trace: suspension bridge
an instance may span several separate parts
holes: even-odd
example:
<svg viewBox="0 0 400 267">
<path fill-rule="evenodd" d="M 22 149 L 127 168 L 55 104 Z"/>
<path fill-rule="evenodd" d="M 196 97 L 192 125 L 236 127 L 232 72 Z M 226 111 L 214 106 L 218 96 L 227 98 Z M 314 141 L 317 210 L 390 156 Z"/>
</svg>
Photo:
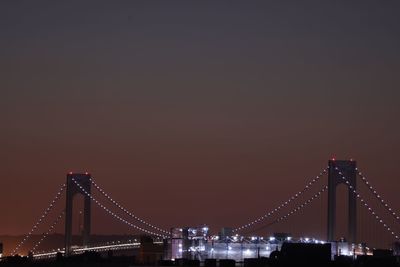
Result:
<svg viewBox="0 0 400 267">
<path fill-rule="evenodd" d="M 207 257 L 213 257 L 220 253 L 228 257 L 229 252 L 239 245 L 241 253 L 253 253 L 252 244 L 257 244 L 258 256 L 263 253 L 269 253 L 278 247 L 276 237 L 272 235 L 265 237 L 256 233 L 294 232 L 293 227 L 298 226 L 302 216 L 325 217 L 321 222 L 319 227 L 327 231 L 321 231 L 326 235 L 318 239 L 310 237 L 304 237 L 299 231 L 297 237 L 290 235 L 283 236 L 286 242 L 312 242 L 319 243 L 338 242 L 337 211 L 337 189 L 339 185 L 344 185 L 348 190 L 346 201 L 347 218 L 345 238 L 348 244 L 354 251 L 358 244 L 364 244 L 367 238 L 386 247 L 399 241 L 400 219 L 399 215 L 376 189 L 358 167 L 356 161 L 350 160 L 337 160 L 333 159 L 328 161 L 328 165 L 316 176 L 306 182 L 303 188 L 284 200 L 281 204 L 259 216 L 233 228 L 229 228 L 223 235 L 208 235 L 208 227 L 166 230 L 142 218 L 127 209 L 108 194 L 94 179 L 89 173 L 68 173 L 66 183 L 62 184 L 55 196 L 31 229 L 9 254 L 14 255 L 21 253 L 22 249 L 29 252 L 33 258 L 55 257 L 57 253 L 66 256 L 82 253 L 86 251 L 115 251 L 141 248 L 141 244 L 138 240 L 118 241 L 111 243 L 94 244 L 90 242 L 91 232 L 91 213 L 93 205 L 110 217 L 132 229 L 132 233 L 151 236 L 156 244 L 168 243 L 170 247 L 170 253 L 163 257 L 176 258 L 183 257 L 188 253 L 205 253 Z M 73 200 L 76 195 L 83 196 L 83 218 L 82 241 L 79 245 L 73 243 L 72 234 Z M 39 251 L 41 245 L 64 219 L 64 247 L 47 251 Z M 30 248 L 26 247 L 33 235 L 46 225 L 51 213 L 55 218 L 41 236 Z M 65 194 L 65 207 L 56 213 L 56 205 Z M 186 230 L 186 240 L 190 235 L 191 243 L 184 242 Z M 182 232 L 178 239 L 174 231 Z M 176 239 L 180 240 L 177 244 Z"/>
</svg>

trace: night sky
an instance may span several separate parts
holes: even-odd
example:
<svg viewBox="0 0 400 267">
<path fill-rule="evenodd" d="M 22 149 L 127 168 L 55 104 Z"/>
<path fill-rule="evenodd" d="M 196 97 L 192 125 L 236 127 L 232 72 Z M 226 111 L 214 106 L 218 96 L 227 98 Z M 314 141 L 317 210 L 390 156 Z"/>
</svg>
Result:
<svg viewBox="0 0 400 267">
<path fill-rule="evenodd" d="M 0 116 L 2 125 L 0 133 L 0 186 L 1 234 L 20 234 L 28 232 L 66 178 L 66 173 L 89 171 L 97 182 L 112 196 L 137 215 L 162 227 L 208 224 L 215 233 L 222 226 L 238 226 L 267 212 L 299 190 L 325 167 L 332 156 L 341 159 L 354 158 L 371 182 L 396 211 L 400 211 L 398 196 L 400 188 L 398 169 L 400 161 L 400 1 L 325 2 L 241 1 L 118 1 L 71 1 L 0 1 Z M 93 231 L 99 233 L 129 232 L 129 228 L 105 225 L 101 220 L 93 221 Z"/>
</svg>

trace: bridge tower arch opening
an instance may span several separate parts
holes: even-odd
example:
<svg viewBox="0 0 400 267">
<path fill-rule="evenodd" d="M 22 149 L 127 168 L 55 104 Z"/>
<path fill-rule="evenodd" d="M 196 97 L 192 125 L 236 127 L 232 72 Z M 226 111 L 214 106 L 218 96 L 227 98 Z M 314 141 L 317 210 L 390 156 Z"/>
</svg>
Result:
<svg viewBox="0 0 400 267">
<path fill-rule="evenodd" d="M 66 194 L 65 222 L 65 255 L 69 256 L 71 252 L 72 238 L 73 214 L 73 200 L 75 195 L 79 194 L 83 196 L 84 205 L 83 214 L 83 225 L 82 234 L 83 246 L 87 246 L 89 241 L 91 226 L 91 201 L 90 197 L 83 192 L 77 185 L 74 181 L 75 180 L 90 196 L 91 192 L 91 177 L 89 173 L 68 173 L 66 185 L 67 185 Z"/>
<path fill-rule="evenodd" d="M 357 176 L 356 161 L 348 160 L 329 160 L 328 165 L 329 165 L 328 178 L 328 212 L 327 235 L 327 241 L 335 241 L 336 225 L 336 206 L 337 202 L 336 198 L 337 194 L 337 189 L 338 185 L 342 184 L 346 185 L 348 192 L 348 219 L 347 223 L 348 231 L 348 243 L 356 243 L 357 239 L 357 198 L 353 191 L 357 188 L 356 180 Z M 347 180 L 350 184 L 345 184 Z M 345 176 L 346 180 L 341 177 Z M 348 186 L 352 185 L 353 189 Z M 342 175 L 339 174 L 340 171 Z"/>
</svg>

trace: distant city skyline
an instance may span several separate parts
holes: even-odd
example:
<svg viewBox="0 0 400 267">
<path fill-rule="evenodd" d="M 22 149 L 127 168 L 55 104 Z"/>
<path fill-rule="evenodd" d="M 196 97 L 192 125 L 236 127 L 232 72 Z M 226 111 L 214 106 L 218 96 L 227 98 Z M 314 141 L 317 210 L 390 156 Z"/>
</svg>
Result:
<svg viewBox="0 0 400 267">
<path fill-rule="evenodd" d="M 165 228 L 206 224 L 216 233 L 223 226 L 238 226 L 274 208 L 318 174 L 331 158 L 357 160 L 359 167 L 396 211 L 400 211 L 398 196 L 400 186 L 397 168 L 400 158 L 399 90 L 400 82 L 400 31 L 400 3 L 306 3 L 302 5 L 260 2 L 134 2 L 98 2 L 73 3 L 33 2 L 0 2 L 0 91 L 0 110 L 3 126 L 0 134 L 1 212 L 0 234 L 16 235 L 27 233 L 70 172 L 88 172 L 117 200 L 136 214 Z M 131 233 L 130 229 L 109 223 L 99 211 L 94 211 L 92 233 Z M 315 225 L 311 219 L 303 218 L 297 226 L 307 231 Z"/>
</svg>

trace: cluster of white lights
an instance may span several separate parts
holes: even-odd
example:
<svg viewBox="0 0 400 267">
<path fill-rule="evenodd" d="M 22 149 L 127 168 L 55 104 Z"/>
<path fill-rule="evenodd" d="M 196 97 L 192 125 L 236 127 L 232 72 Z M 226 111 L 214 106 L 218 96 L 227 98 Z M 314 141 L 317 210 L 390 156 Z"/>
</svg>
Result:
<svg viewBox="0 0 400 267">
<path fill-rule="evenodd" d="M 54 206 L 56 202 L 61 196 L 63 191 L 66 186 L 66 184 L 62 184 L 61 188 L 59 190 L 54 198 L 38 220 L 34 225 L 32 228 L 24 238 L 14 249 L 11 253 L 11 255 L 15 255 L 24 244 L 30 237 L 33 233 L 44 220 L 46 216 L 47 216 Z"/>
<path fill-rule="evenodd" d="M 396 240 L 399 240 L 399 236 L 384 222 L 382 218 L 380 218 L 377 214 L 366 202 L 361 196 L 354 188 L 355 187 L 351 185 L 349 181 L 343 174 L 339 169 L 338 167 L 335 167 L 335 169 L 348 186 L 349 188 L 355 195 L 360 201 L 363 205 L 363 206 L 367 208 L 367 209 L 375 219 L 378 222 L 383 225 L 383 226 L 391 235 L 395 237 Z"/>
<path fill-rule="evenodd" d="M 41 238 L 33 247 L 31 251 L 32 251 L 33 254 L 37 248 L 49 234 L 50 232 L 54 230 L 55 227 L 58 223 L 65 213 L 65 211 L 62 211 L 59 215 L 54 221 L 47 231 L 47 232 L 43 234 Z"/>
<path fill-rule="evenodd" d="M 86 195 L 100 207 L 112 216 L 122 222 L 138 230 L 146 233 L 152 235 L 162 237 L 166 237 L 166 236 L 147 230 L 141 227 L 131 223 L 128 221 L 122 218 L 115 213 L 110 210 L 102 204 L 97 200 L 89 193 L 73 178 L 71 178 L 74 183 L 79 187 L 82 192 Z"/>
<path fill-rule="evenodd" d="M 278 222 L 285 220 L 289 217 L 307 206 L 313 201 L 321 196 L 323 192 L 324 192 L 327 190 L 328 186 L 326 185 L 319 191 L 310 198 L 290 211 L 290 212 L 285 215 L 282 216 L 271 223 L 271 225 Z"/>
<path fill-rule="evenodd" d="M 310 189 L 312 185 L 316 183 L 321 177 L 322 175 L 326 174 L 329 167 L 327 167 L 318 175 L 307 184 L 304 189 L 300 191 L 281 204 L 276 208 L 267 213 L 260 217 L 246 224 L 241 226 L 234 229 L 233 228 L 233 232 L 239 231 L 250 227 L 266 219 L 272 215 L 288 205 L 299 197 L 305 192 Z"/>
<path fill-rule="evenodd" d="M 376 190 L 371 186 L 367 179 L 362 173 L 361 171 L 357 173 L 360 175 L 360 176 L 362 180 L 367 186 L 369 189 L 383 206 L 396 220 L 400 222 L 400 218 L 393 210 L 385 201 L 380 194 L 378 194 Z"/>
<path fill-rule="evenodd" d="M 94 182 L 93 178 L 90 178 L 91 183 L 95 186 L 96 189 L 112 203 L 121 210 L 131 217 L 144 224 L 152 228 L 165 234 L 169 234 L 169 232 L 154 225 L 138 217 L 126 209 L 113 199 L 99 186 Z"/>
<path fill-rule="evenodd" d="M 325 241 L 320 240 L 313 238 L 306 237 L 304 238 L 300 238 L 300 242 L 307 243 L 323 244 L 325 244 Z"/>
<path fill-rule="evenodd" d="M 243 236 L 240 236 L 236 234 L 237 235 L 235 235 L 231 237 L 227 237 L 227 240 L 235 243 L 240 242 L 250 243 L 259 242 L 265 242 L 267 241 L 263 238 L 265 237 L 256 236 L 252 236 L 247 238 Z M 274 237 L 270 237 L 269 239 L 270 241 L 274 240 Z M 217 240 L 217 239 L 213 237 L 212 239 Z"/>
</svg>

